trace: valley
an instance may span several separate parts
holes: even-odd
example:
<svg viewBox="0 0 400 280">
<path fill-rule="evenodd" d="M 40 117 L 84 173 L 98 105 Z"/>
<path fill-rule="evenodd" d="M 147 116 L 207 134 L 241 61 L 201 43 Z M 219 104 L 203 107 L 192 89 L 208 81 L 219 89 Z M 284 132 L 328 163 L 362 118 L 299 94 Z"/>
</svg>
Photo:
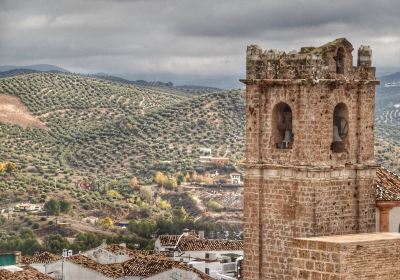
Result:
<svg viewBox="0 0 400 280">
<path fill-rule="evenodd" d="M 134 226 L 122 227 L 117 224 L 139 223 L 139 228 L 150 226 L 153 230 L 178 233 L 185 227 L 205 229 L 208 236 L 214 237 L 225 230 L 232 236 L 240 236 L 243 205 L 242 186 L 229 186 L 229 173 L 242 172 L 240 164 L 244 154 L 244 107 L 243 92 L 239 90 L 218 91 L 214 88 L 188 87 L 173 87 L 166 85 L 146 83 L 139 84 L 123 82 L 108 78 L 90 77 L 67 73 L 30 73 L 0 78 L 0 140 L 0 162 L 13 162 L 17 167 L 9 172 L 0 172 L 1 208 L 8 212 L 8 218 L 1 223 L 10 232 L 17 228 L 31 228 L 40 241 L 50 233 L 57 234 L 72 241 L 78 236 L 87 232 L 108 236 L 136 236 L 143 246 L 148 246 L 149 234 L 135 231 Z M 394 172 L 400 172 L 399 97 L 399 88 L 380 86 L 377 93 L 376 114 L 376 160 Z M 44 217 L 10 210 L 17 203 L 34 203 L 43 205 L 52 199 L 67 202 L 72 208 L 66 213 Z M 155 172 L 163 172 L 164 182 L 156 183 Z M 57 220 L 68 225 L 66 230 L 57 224 Z M 96 223 L 86 222 L 86 217 L 94 219 Z M 204 150 L 210 153 L 204 162 Z M 171 222 L 179 225 L 171 228 L 167 224 Z"/>
</svg>

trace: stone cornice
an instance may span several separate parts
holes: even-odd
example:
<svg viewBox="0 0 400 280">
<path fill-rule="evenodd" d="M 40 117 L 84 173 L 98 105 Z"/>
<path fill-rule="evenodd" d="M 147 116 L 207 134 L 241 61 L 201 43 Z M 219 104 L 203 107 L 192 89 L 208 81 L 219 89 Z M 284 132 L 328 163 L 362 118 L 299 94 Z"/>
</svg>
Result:
<svg viewBox="0 0 400 280">
<path fill-rule="evenodd" d="M 327 171 L 334 170 L 351 169 L 355 170 L 372 169 L 376 169 L 380 166 L 375 163 L 371 164 L 353 164 L 331 165 L 320 165 L 290 164 L 281 165 L 281 164 L 260 163 L 250 162 L 242 162 L 240 165 L 246 169 L 292 169 L 302 171 Z"/>
<path fill-rule="evenodd" d="M 239 81 L 247 85 L 258 85 L 262 86 L 269 85 L 296 85 L 294 84 L 302 85 L 306 85 L 329 84 L 334 84 L 338 85 L 353 84 L 376 85 L 380 84 L 380 80 L 357 80 L 335 79 L 239 79 Z"/>
</svg>

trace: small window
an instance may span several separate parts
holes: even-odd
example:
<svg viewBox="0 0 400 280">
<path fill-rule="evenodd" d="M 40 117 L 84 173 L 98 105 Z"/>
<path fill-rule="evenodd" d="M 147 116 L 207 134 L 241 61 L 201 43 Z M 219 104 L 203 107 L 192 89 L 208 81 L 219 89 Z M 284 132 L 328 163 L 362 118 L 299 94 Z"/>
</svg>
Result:
<svg viewBox="0 0 400 280">
<path fill-rule="evenodd" d="M 209 268 L 205 268 L 205 273 L 208 275 L 210 275 L 210 271 Z"/>
<path fill-rule="evenodd" d="M 210 254 L 209 253 L 205 253 L 205 257 L 206 259 L 210 259 Z"/>
<path fill-rule="evenodd" d="M 345 54 L 344 49 L 341 47 L 340 47 L 337 52 L 336 59 L 336 73 L 339 74 L 344 74 L 344 70 Z"/>
<path fill-rule="evenodd" d="M 332 139 L 331 150 L 335 153 L 339 153 L 347 151 L 348 141 L 348 134 L 349 128 L 348 117 L 349 115 L 347 107 L 344 103 L 340 103 L 334 108 L 333 118 L 332 135 Z"/>
<path fill-rule="evenodd" d="M 293 141 L 292 124 L 292 111 L 289 105 L 285 103 L 278 103 L 273 110 L 272 125 L 272 136 L 274 143 L 275 147 L 279 149 L 291 149 Z"/>
</svg>

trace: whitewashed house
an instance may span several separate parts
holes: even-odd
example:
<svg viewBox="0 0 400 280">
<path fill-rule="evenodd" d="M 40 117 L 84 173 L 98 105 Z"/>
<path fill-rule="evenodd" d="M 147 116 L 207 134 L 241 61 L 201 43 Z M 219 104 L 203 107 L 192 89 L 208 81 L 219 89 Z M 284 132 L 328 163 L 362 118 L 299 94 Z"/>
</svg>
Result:
<svg viewBox="0 0 400 280">
<path fill-rule="evenodd" d="M 376 174 L 377 175 L 376 180 L 375 188 L 376 192 L 376 231 L 385 232 L 400 232 L 400 176 L 384 168 L 378 168 Z"/>
<path fill-rule="evenodd" d="M 144 251 L 134 250 L 127 248 L 123 244 L 113 245 L 108 245 L 104 243 L 101 246 L 87 251 L 83 254 L 71 255 L 63 253 L 64 257 L 54 255 L 46 252 L 32 257 L 24 257 L 22 263 L 44 274 L 52 277 L 56 279 L 71 280 L 109 280 L 113 279 L 136 280 L 143 279 L 162 280 L 179 279 L 184 280 L 188 279 L 199 280 L 211 280 L 211 277 L 186 264 L 173 260 L 153 251 Z"/>
<path fill-rule="evenodd" d="M 235 277 L 237 273 L 237 262 L 243 255 L 243 242 L 238 240 L 230 240 L 204 239 L 201 235 L 199 236 L 186 231 L 181 235 L 162 235 L 158 237 L 155 243 L 155 251 L 159 251 L 170 252 L 172 258 L 176 261 L 186 263 L 204 273 L 216 279 L 221 275 L 225 275 L 231 277 Z"/>
<path fill-rule="evenodd" d="M 0 279 L 3 280 L 20 280 L 18 279 L 25 280 L 54 280 L 54 278 L 53 278 L 48 275 L 44 274 L 29 266 L 8 266 L 6 267 L 0 267 Z"/>
<path fill-rule="evenodd" d="M 241 174 L 239 173 L 231 173 L 230 176 L 230 180 L 232 185 L 239 185 L 243 184 L 242 180 L 241 179 Z"/>
</svg>

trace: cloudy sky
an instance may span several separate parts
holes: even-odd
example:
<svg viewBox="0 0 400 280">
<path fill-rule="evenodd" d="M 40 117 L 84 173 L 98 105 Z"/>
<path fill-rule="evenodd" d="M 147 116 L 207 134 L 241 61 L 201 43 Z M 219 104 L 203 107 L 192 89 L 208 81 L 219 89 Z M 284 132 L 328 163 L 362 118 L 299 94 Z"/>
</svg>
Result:
<svg viewBox="0 0 400 280">
<path fill-rule="evenodd" d="M 45 63 L 58 65 L 72 71 L 86 73 L 104 72 L 134 79 L 145 78 L 152 80 L 171 80 L 176 83 L 187 83 L 208 84 L 216 86 L 237 86 L 236 80 L 244 76 L 246 45 L 255 43 L 266 49 L 270 48 L 288 50 L 297 49 L 302 46 L 319 45 L 339 37 L 347 37 L 356 49 L 361 44 L 372 45 L 374 64 L 382 71 L 400 68 L 400 0 L 289 0 L 259 0 L 117 0 L 0 0 L 0 65 L 23 65 Z"/>
</svg>

